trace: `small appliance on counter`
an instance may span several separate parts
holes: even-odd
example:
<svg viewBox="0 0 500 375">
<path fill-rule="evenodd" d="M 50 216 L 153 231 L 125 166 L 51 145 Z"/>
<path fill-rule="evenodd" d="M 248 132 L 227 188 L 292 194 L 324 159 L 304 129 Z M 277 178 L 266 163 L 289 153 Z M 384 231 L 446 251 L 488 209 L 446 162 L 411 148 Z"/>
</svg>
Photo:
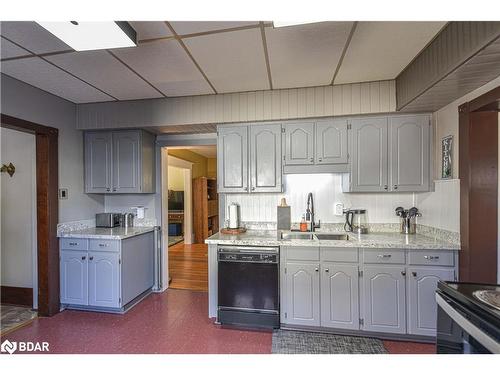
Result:
<svg viewBox="0 0 500 375">
<path fill-rule="evenodd" d="M 120 226 L 122 214 L 118 213 L 97 213 L 96 216 L 96 227 L 111 228 Z"/>
<path fill-rule="evenodd" d="M 122 227 L 128 228 L 129 227 L 133 227 L 134 225 L 134 214 L 132 213 L 123 213 L 121 221 Z"/>
<path fill-rule="evenodd" d="M 344 231 L 352 232 L 358 234 L 367 234 L 368 230 L 367 217 L 366 218 L 367 210 L 365 209 L 349 209 L 343 211 L 346 216 L 346 220 L 344 226 Z"/>
<path fill-rule="evenodd" d="M 228 207 L 228 214 L 227 227 L 220 230 L 222 234 L 237 234 L 241 233 L 246 232 L 245 228 L 241 227 L 240 218 L 240 208 L 239 204 L 232 202 Z"/>
<path fill-rule="evenodd" d="M 440 281 L 436 292 L 437 310 L 437 325 L 436 348 L 438 354 L 478 354 L 485 353 L 500 354 L 500 285 L 466 283 L 462 282 L 446 282 Z"/>
<path fill-rule="evenodd" d="M 279 206 L 277 206 L 277 230 L 291 230 L 291 208 L 288 204 L 287 206 L 286 198 L 282 198 Z"/>
<path fill-rule="evenodd" d="M 416 221 L 415 223 L 416 217 L 422 216 L 417 207 L 413 207 L 409 209 L 405 209 L 402 207 L 397 207 L 395 210 L 397 216 L 401 217 L 400 232 L 402 234 L 416 234 Z"/>
</svg>

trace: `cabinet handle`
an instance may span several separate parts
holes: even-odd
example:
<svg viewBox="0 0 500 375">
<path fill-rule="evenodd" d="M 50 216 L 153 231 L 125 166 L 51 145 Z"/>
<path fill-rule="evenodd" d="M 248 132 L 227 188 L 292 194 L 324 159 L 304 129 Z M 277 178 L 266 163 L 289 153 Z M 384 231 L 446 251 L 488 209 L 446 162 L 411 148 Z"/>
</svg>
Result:
<svg viewBox="0 0 500 375">
<path fill-rule="evenodd" d="M 319 272 L 319 268 L 315 268 L 315 272 Z"/>
<path fill-rule="evenodd" d="M 413 271 L 412 274 L 413 277 L 417 277 L 417 272 Z"/>
<path fill-rule="evenodd" d="M 110 190 L 110 188 L 108 188 L 105 190 L 109 192 Z"/>
<path fill-rule="evenodd" d="M 251 190 L 254 191 L 255 189 L 255 187 L 252 187 Z"/>
<path fill-rule="evenodd" d="M 108 247 L 108 244 L 101 243 L 100 242 L 99 247 Z"/>
<path fill-rule="evenodd" d="M 118 190 L 115 188 L 113 188 L 113 192 L 116 192 Z"/>
<path fill-rule="evenodd" d="M 84 260 L 86 259 L 86 256 L 82 256 L 81 259 Z"/>
<path fill-rule="evenodd" d="M 328 267 L 327 269 L 326 267 L 325 272 L 328 273 L 329 271 Z"/>
<path fill-rule="evenodd" d="M 93 260 L 93 256 L 90 256 L 89 259 L 91 262 Z"/>
<path fill-rule="evenodd" d="M 245 187 L 244 190 L 247 191 L 248 191 L 248 187 Z"/>
<path fill-rule="evenodd" d="M 378 254 L 377 257 L 382 258 L 391 258 L 392 255 L 390 254 Z"/>
<path fill-rule="evenodd" d="M 388 190 L 388 185 L 384 185 L 384 190 Z"/>
<path fill-rule="evenodd" d="M 69 245 L 72 246 L 77 246 L 78 243 L 74 242 L 70 242 Z"/>
<path fill-rule="evenodd" d="M 394 190 L 397 190 L 398 189 L 398 185 L 394 185 L 393 189 L 394 187 Z"/>
<path fill-rule="evenodd" d="M 322 162 L 322 158 L 319 158 L 319 162 Z"/>
<path fill-rule="evenodd" d="M 313 162 L 314 162 L 314 158 L 311 158 L 310 161 Z"/>
<path fill-rule="evenodd" d="M 401 271 L 401 275 L 404 276 L 406 276 L 406 271 Z"/>
<path fill-rule="evenodd" d="M 425 254 L 424 259 L 431 260 L 438 260 L 439 258 L 439 256 L 430 256 L 426 255 Z"/>
</svg>

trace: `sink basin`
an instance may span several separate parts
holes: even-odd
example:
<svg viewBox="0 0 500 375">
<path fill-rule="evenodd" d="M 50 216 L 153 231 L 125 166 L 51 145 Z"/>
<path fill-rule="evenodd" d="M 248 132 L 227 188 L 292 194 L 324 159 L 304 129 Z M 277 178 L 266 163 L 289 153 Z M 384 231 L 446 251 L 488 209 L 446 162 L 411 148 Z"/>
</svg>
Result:
<svg viewBox="0 0 500 375">
<path fill-rule="evenodd" d="M 284 240 L 290 240 L 294 239 L 301 240 L 314 240 L 314 235 L 311 233 L 288 233 L 282 232 L 281 235 L 281 239 Z"/>
<path fill-rule="evenodd" d="M 346 234 L 334 234 L 320 233 L 316 233 L 315 236 L 316 236 L 318 240 L 348 240 L 349 238 L 350 237 Z"/>
</svg>

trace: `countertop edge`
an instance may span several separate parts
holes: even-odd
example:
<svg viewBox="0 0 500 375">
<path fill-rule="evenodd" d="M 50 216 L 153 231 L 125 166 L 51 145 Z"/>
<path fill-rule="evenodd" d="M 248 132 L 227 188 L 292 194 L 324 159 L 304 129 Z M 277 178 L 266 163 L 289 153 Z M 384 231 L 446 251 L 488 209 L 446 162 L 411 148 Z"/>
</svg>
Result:
<svg viewBox="0 0 500 375">
<path fill-rule="evenodd" d="M 102 239 L 117 240 L 121 240 L 152 232 L 155 230 L 155 227 L 140 227 L 145 229 L 136 233 L 119 235 L 121 234 L 97 234 L 83 233 L 76 231 L 65 232 L 58 234 L 57 238 L 72 238 L 95 239 Z"/>
</svg>

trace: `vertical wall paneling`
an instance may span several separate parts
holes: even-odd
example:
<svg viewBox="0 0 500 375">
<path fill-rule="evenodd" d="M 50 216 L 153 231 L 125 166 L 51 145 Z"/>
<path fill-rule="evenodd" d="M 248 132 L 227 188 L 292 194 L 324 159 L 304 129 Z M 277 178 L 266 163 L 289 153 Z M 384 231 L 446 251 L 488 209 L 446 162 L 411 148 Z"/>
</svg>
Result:
<svg viewBox="0 0 500 375">
<path fill-rule="evenodd" d="M 339 85 L 333 87 L 333 111 L 334 111 L 333 115 L 342 115 L 342 89 L 341 85 Z"/>
</svg>

